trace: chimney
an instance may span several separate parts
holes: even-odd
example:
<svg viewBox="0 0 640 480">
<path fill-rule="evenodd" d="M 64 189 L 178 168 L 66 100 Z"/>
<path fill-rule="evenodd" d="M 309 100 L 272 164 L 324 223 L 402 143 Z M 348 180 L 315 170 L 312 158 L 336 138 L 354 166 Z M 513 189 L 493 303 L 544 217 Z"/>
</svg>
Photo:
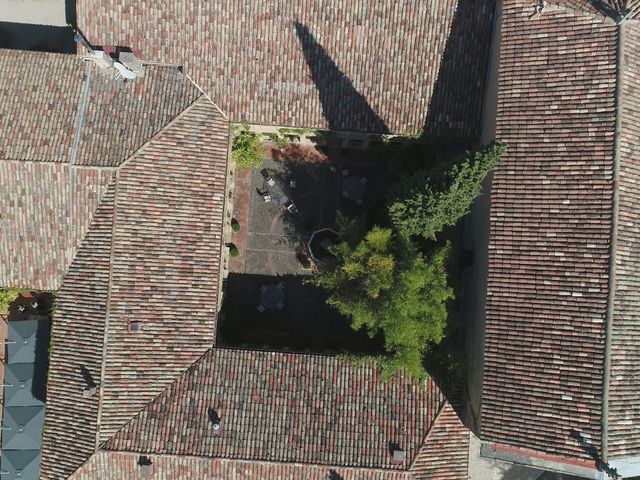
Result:
<svg viewBox="0 0 640 480">
<path fill-rule="evenodd" d="M 153 472 L 153 464 L 151 460 L 148 456 L 140 456 L 138 461 L 138 465 L 140 469 L 140 474 L 143 479 L 150 478 Z"/>
</svg>

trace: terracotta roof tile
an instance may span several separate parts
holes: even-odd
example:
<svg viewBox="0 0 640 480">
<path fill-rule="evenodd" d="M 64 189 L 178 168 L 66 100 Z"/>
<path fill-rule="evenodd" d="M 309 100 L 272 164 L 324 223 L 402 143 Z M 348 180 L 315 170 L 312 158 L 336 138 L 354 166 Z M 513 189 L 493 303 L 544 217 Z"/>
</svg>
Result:
<svg viewBox="0 0 640 480">
<path fill-rule="evenodd" d="M 640 454 L 640 401 L 638 397 L 638 382 L 640 378 L 640 290 L 639 274 L 640 270 L 640 107 L 640 61 L 637 56 L 640 49 L 640 25 L 636 21 L 626 23 L 623 27 L 623 36 L 621 102 L 621 126 L 619 162 L 617 238 L 615 265 L 615 291 L 611 340 L 611 361 L 608 422 L 608 451 L 610 457 L 622 457 Z"/>
<path fill-rule="evenodd" d="M 116 166 L 124 161 L 171 120 L 199 97 L 201 93 L 190 80 L 175 67 L 150 66 L 145 66 L 145 77 L 124 83 L 113 79 L 100 71 L 97 66 L 90 66 L 91 74 L 88 80 L 87 101 L 83 119 L 79 146 L 75 163 L 89 165 Z"/>
<path fill-rule="evenodd" d="M 4 134 L 0 138 L 0 159 L 26 160 L 50 162 L 70 162 L 76 165 L 118 166 L 200 95 L 199 90 L 176 67 L 158 66 L 146 66 L 144 78 L 125 83 L 121 80 L 115 80 L 103 73 L 93 63 L 84 61 L 78 56 L 10 50 L 0 50 L 0 128 Z M 73 145 L 81 118 L 77 150 Z"/>
<path fill-rule="evenodd" d="M 68 161 L 74 139 L 76 115 L 80 101 L 85 71 L 82 61 L 77 56 L 0 49 L 0 142 L 0 159 L 7 159 L 64 162 Z"/>
<path fill-rule="evenodd" d="M 391 468 L 390 443 L 395 443 L 407 453 L 406 464 L 394 467 L 406 467 L 421 445 L 444 400 L 442 394 L 433 381 L 418 385 L 401 378 L 389 383 L 382 383 L 374 366 L 354 368 L 347 362 L 332 357 L 220 349 L 210 351 L 111 439 L 105 445 L 106 449 L 171 454 L 379 468 Z M 222 419 L 222 434 L 216 438 L 213 434 L 210 410 Z"/>
<path fill-rule="evenodd" d="M 100 420 L 100 440 L 105 441 L 207 350 L 213 345 L 217 313 L 228 141 L 228 124 L 214 105 L 202 97 L 148 144 L 118 171 L 111 283 L 108 311 L 104 379 Z M 141 322 L 142 332 L 128 333 L 129 320 Z"/>
<path fill-rule="evenodd" d="M 186 0 L 152 6 L 142 1 L 104 0 L 84 0 L 78 4 L 78 24 L 93 44 L 124 45 L 141 50 L 144 59 L 183 64 L 186 71 L 235 122 L 302 127 L 331 127 L 340 130 L 380 131 L 383 125 L 393 132 L 419 131 L 426 123 L 430 132 L 475 136 L 479 132 L 484 84 L 493 20 L 493 2 L 445 0 L 434 2 L 412 1 L 406 4 L 390 1 L 369 2 L 362 0 L 330 5 L 318 0 L 287 0 L 279 3 L 230 1 L 199 4 Z M 326 119 L 322 110 L 333 112 Z M 311 69 L 306 59 L 315 59 Z M 313 37 L 297 35 L 307 31 Z M 296 21 L 305 28 L 296 29 Z M 336 101 L 340 108 L 331 108 Z"/>
<path fill-rule="evenodd" d="M 605 321 L 607 310 L 612 212 L 617 30 L 614 22 L 604 22 L 564 9 L 554 9 L 532 18 L 528 1 L 509 0 L 504 3 L 497 123 L 497 137 L 509 144 L 509 152 L 495 173 L 492 190 L 484 381 L 480 430 L 484 439 L 559 455 L 588 457 L 570 433 L 574 430 L 591 439 L 596 450 L 601 446 Z"/>
<path fill-rule="evenodd" d="M 176 455 L 151 455 L 153 479 L 160 480 L 192 480 L 196 479 L 225 480 L 229 479 L 240 480 L 364 480 L 411 480 L 412 476 L 407 471 L 397 471 L 296 464 L 265 462 L 251 462 L 239 460 L 217 459 Z M 138 463 L 140 459 L 139 455 L 130 453 L 101 451 L 93 456 L 84 466 L 70 478 L 74 480 L 143 480 L 142 470 Z"/>
<path fill-rule="evenodd" d="M 468 476 L 468 465 L 470 432 L 462 423 L 451 405 L 447 402 L 443 406 L 425 439 L 422 447 L 416 457 L 410 469 L 416 480 L 466 480 Z"/>
<path fill-rule="evenodd" d="M 56 311 L 52 332 L 45 423 L 43 434 L 41 476 L 43 480 L 65 478 L 78 468 L 96 449 L 96 429 L 98 414 L 99 393 L 87 396 L 82 393 L 93 385 L 100 388 L 104 335 L 104 321 L 106 310 L 112 237 L 115 184 L 115 180 L 110 186 L 95 214 L 93 221 L 70 267 L 56 301 Z"/>
<path fill-rule="evenodd" d="M 25 287 L 39 289 L 57 289 L 85 234 L 100 200 L 106 191 L 112 172 L 91 168 L 72 168 L 62 163 L 44 163 L 0 160 L 0 259 L 0 286 Z"/>
</svg>

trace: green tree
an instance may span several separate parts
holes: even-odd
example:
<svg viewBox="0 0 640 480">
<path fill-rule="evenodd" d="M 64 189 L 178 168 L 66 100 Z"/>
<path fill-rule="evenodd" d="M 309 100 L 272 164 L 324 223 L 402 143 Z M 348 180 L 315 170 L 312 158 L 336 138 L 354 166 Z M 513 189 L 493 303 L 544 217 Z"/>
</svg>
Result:
<svg viewBox="0 0 640 480">
<path fill-rule="evenodd" d="M 0 289 L 0 314 L 7 314 L 10 304 L 17 299 L 17 298 L 22 291 L 21 289 L 9 288 L 7 289 Z"/>
<path fill-rule="evenodd" d="M 262 166 L 264 157 L 266 153 L 266 148 L 259 134 L 250 131 L 248 126 L 243 126 L 241 130 L 236 133 L 233 140 L 232 151 L 232 158 L 236 163 L 239 168 L 258 168 Z"/>
<path fill-rule="evenodd" d="M 314 278 L 314 283 L 328 291 L 328 303 L 350 319 L 355 330 L 365 329 L 371 338 L 383 333 L 386 354 L 378 359 L 387 377 L 402 369 L 414 378 L 423 378 L 426 374 L 423 364 L 424 355 L 432 344 L 437 344 L 442 340 L 447 318 L 447 301 L 453 298 L 453 291 L 447 283 L 446 263 L 450 247 L 446 245 L 427 258 L 417 251 L 406 235 L 394 235 L 390 229 L 375 227 L 355 246 L 345 241 L 334 247 L 335 262 L 326 274 Z"/>
<path fill-rule="evenodd" d="M 468 213 L 474 200 L 482 191 L 482 182 L 489 172 L 498 165 L 501 157 L 506 152 L 506 144 L 493 143 L 480 150 L 468 154 L 461 163 L 453 164 L 439 171 L 424 169 L 403 178 L 392 187 L 389 197 L 389 215 L 396 228 L 410 235 L 421 236 L 428 239 L 435 239 L 436 234 L 446 227 L 455 225 L 462 217 Z"/>
</svg>

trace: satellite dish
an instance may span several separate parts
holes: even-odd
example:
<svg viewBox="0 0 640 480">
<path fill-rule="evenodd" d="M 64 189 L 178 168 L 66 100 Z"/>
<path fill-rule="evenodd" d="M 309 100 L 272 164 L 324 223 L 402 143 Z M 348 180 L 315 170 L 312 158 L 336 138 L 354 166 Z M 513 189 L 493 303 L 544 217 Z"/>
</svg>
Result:
<svg viewBox="0 0 640 480">
<path fill-rule="evenodd" d="M 128 80 L 132 80 L 136 78 L 136 76 L 134 72 L 130 70 L 120 62 L 114 62 L 113 64 L 114 66 L 118 71 L 122 77 Z"/>
</svg>

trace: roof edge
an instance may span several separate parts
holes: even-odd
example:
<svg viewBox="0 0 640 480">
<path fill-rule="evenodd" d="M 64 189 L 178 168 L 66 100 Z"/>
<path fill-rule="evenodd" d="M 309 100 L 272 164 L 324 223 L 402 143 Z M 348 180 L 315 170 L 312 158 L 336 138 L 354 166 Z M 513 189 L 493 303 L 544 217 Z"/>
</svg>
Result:
<svg viewBox="0 0 640 480">
<path fill-rule="evenodd" d="M 597 469 L 595 460 L 578 460 L 574 458 L 554 455 L 522 448 L 515 447 L 493 442 L 487 442 L 483 441 L 481 445 L 481 457 L 492 459 L 512 464 L 516 464 L 551 471 L 595 479 L 599 477 L 600 473 Z"/>
</svg>

